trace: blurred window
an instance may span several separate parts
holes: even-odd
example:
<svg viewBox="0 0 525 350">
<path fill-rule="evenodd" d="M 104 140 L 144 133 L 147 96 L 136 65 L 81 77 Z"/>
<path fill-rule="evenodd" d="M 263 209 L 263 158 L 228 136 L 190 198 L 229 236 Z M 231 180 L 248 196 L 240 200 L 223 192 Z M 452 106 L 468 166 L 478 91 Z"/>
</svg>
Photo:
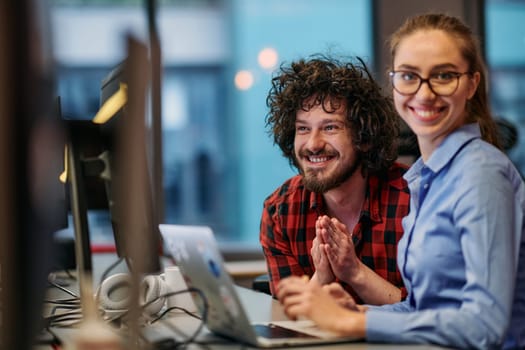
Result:
<svg viewBox="0 0 525 350">
<path fill-rule="evenodd" d="M 508 150 L 508 154 L 523 174 L 525 174 L 525 24 L 525 2 L 521 0 L 487 0 L 485 4 L 486 8 L 485 30 L 486 34 L 485 46 L 490 80 L 489 90 L 491 105 L 495 115 L 515 128 L 517 132 L 517 140 L 512 139 L 513 134 L 509 134 L 508 144 L 513 147 Z"/>
<path fill-rule="evenodd" d="M 160 0 L 157 20 L 163 55 L 162 102 L 165 223 L 212 225 L 222 244 L 248 246 L 260 249 L 258 241 L 259 223 L 263 200 L 287 178 L 295 174 L 265 129 L 266 95 L 270 87 L 272 74 L 280 64 L 316 53 L 330 53 L 340 56 L 360 55 L 372 68 L 371 3 L 367 0 L 312 0 L 308 1 L 286 0 Z M 130 32 L 147 39 L 143 1 L 53 0 L 53 41 L 58 69 L 58 93 L 61 97 L 64 116 L 71 118 L 91 119 L 99 108 L 100 83 L 109 71 L 122 61 L 125 50 L 124 34 Z M 98 228 L 107 220 L 107 214 L 91 213 Z"/>
</svg>

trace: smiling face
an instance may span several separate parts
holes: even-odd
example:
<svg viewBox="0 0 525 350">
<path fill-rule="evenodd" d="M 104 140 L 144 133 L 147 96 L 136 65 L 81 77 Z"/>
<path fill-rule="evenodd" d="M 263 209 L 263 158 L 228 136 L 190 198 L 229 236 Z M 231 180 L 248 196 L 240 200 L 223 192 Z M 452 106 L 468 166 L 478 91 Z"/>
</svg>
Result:
<svg viewBox="0 0 525 350">
<path fill-rule="evenodd" d="M 337 187 L 350 178 L 359 169 L 361 164 L 352 144 L 350 129 L 345 122 L 345 112 L 342 106 L 332 113 L 326 112 L 320 104 L 313 106 L 309 111 L 299 110 L 296 115 L 294 147 L 296 160 L 303 175 L 305 186 L 313 192 L 323 193 Z"/>
<path fill-rule="evenodd" d="M 396 110 L 417 136 L 423 159 L 427 159 L 448 134 L 465 123 L 465 109 L 467 101 L 474 95 L 481 75 L 477 72 L 473 73 L 460 75 L 457 90 L 450 96 L 438 96 L 430 88 L 427 83 L 422 83 L 419 89 L 414 95 L 406 96 L 394 90 L 393 93 Z M 397 48 L 393 67 L 394 71 L 401 70 L 416 73 L 424 79 L 434 74 L 446 72 L 452 72 L 463 73 L 468 72 L 470 68 L 461 54 L 457 41 L 451 36 L 440 30 L 420 30 L 403 38 Z"/>
</svg>

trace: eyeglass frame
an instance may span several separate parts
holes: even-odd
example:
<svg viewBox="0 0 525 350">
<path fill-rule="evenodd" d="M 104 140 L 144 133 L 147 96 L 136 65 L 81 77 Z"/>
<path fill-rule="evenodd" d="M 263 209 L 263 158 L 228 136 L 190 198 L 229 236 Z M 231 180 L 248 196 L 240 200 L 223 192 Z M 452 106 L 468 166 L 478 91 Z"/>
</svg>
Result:
<svg viewBox="0 0 525 350">
<path fill-rule="evenodd" d="M 465 72 L 456 72 L 452 71 L 440 72 L 430 75 L 434 75 L 441 74 L 445 73 L 454 75 L 456 79 L 456 85 L 452 92 L 448 94 L 440 94 L 435 92 L 430 81 L 431 77 L 425 79 L 421 77 L 418 73 L 412 71 L 406 70 L 389 71 L 390 81 L 394 90 L 400 94 L 404 96 L 411 96 L 416 95 L 423 83 L 426 83 L 430 90 L 437 96 L 447 97 L 453 95 L 457 90 L 459 86 L 459 79 L 464 75 L 472 75 L 473 73 L 469 71 Z M 416 89 L 413 93 L 404 93 L 399 91 L 396 87 L 394 83 L 394 75 L 397 73 L 403 73 L 403 72 L 412 74 L 418 77 L 419 83 Z"/>
</svg>

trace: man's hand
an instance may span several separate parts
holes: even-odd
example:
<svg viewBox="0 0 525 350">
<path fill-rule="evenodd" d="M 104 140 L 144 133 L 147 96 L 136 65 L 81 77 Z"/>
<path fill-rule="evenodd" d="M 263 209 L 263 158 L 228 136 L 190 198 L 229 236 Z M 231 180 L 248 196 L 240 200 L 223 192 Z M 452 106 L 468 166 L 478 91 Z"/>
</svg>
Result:
<svg viewBox="0 0 525 350">
<path fill-rule="evenodd" d="M 318 283 L 322 285 L 330 283 L 334 281 L 335 277 L 326 254 L 324 252 L 323 244 L 321 243 L 321 239 L 318 235 L 313 241 L 313 245 L 311 249 L 311 255 L 314 263 L 315 271 L 314 278 Z"/>
<path fill-rule="evenodd" d="M 350 285 L 365 303 L 375 305 L 390 304 L 401 300 L 401 290 L 380 276 L 361 262 L 356 255 L 352 237 L 345 225 L 335 218 L 331 218 L 327 216 L 320 216 L 316 223 L 316 233 L 311 252 L 316 270 L 309 284 L 316 282 L 322 285 L 330 284 L 337 279 Z M 354 301 L 341 294 L 337 298 L 340 304 L 351 310 L 353 309 Z M 358 305 L 356 310 L 363 311 L 367 308 Z M 336 290 L 330 290 L 331 294 L 339 292 Z"/>
<path fill-rule="evenodd" d="M 335 218 L 331 218 L 327 216 L 320 216 L 316 223 L 316 235 L 323 243 L 319 245 L 329 263 L 334 276 L 351 285 L 353 280 L 361 271 L 362 264 L 355 253 L 355 249 L 351 235 L 348 231 L 347 227 Z"/>
</svg>

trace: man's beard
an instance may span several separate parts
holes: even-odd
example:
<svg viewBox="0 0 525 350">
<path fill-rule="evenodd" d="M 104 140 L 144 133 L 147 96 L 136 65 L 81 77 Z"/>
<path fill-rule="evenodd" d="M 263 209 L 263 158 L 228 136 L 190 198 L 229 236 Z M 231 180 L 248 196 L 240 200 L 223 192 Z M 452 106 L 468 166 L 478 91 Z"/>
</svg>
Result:
<svg viewBox="0 0 525 350">
<path fill-rule="evenodd" d="M 302 169 L 303 179 L 304 184 L 307 189 L 313 192 L 320 193 L 324 193 L 339 186 L 343 183 L 348 179 L 353 176 L 356 171 L 360 168 L 361 163 L 361 159 L 359 156 L 353 163 L 342 169 L 336 169 L 334 173 L 330 174 L 327 178 L 318 178 L 318 175 L 322 174 L 325 169 L 317 170 L 319 169 Z"/>
</svg>

